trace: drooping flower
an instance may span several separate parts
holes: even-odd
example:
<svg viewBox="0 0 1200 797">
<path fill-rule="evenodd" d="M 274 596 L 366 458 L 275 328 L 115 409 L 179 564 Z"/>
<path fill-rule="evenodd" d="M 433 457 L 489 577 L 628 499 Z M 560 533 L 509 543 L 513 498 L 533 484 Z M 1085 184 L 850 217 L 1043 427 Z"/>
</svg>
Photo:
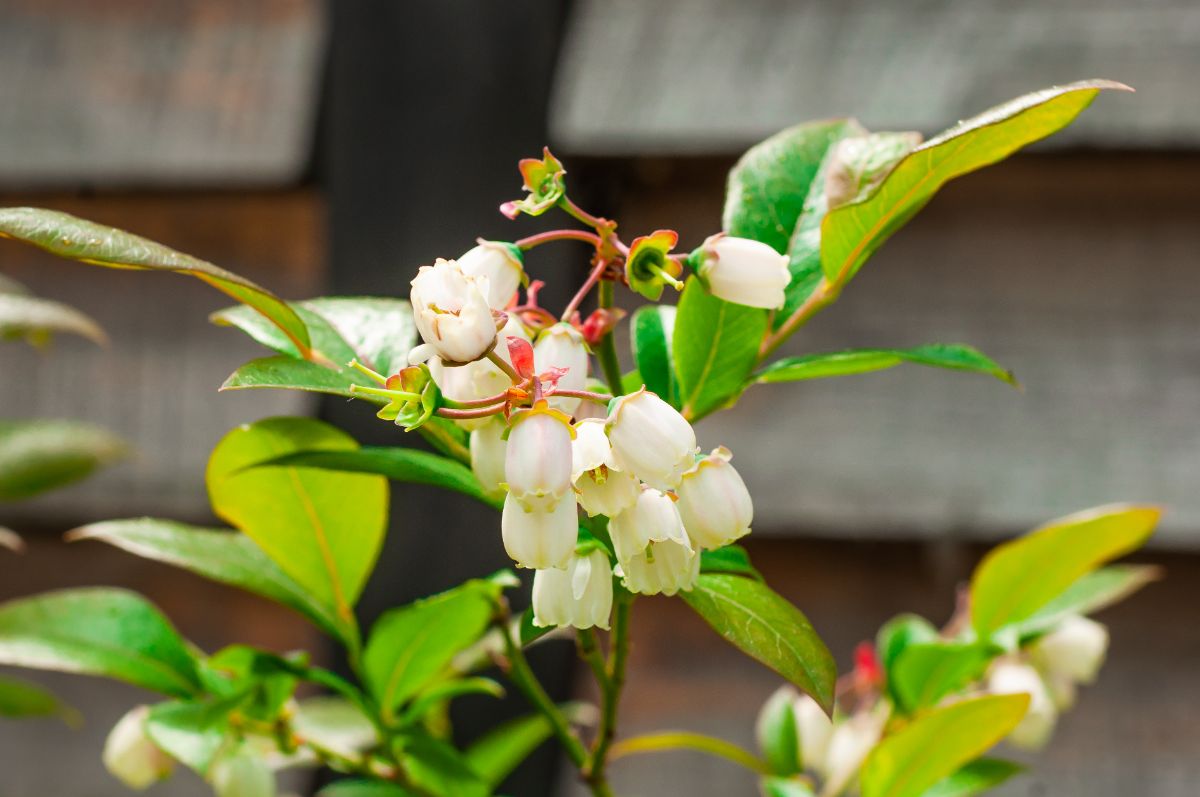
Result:
<svg viewBox="0 0 1200 797">
<path fill-rule="evenodd" d="M 1016 747 L 1035 750 L 1044 746 L 1052 734 L 1057 720 L 1058 711 L 1042 677 L 1033 666 L 1014 657 L 998 658 L 989 669 L 986 680 L 987 690 L 994 694 L 1027 694 L 1030 700 L 1028 708 L 1022 720 L 1006 739 Z"/>
<path fill-rule="evenodd" d="M 586 554 L 573 556 L 565 569 L 542 569 L 535 573 L 532 590 L 533 621 L 535 626 L 573 626 L 580 629 L 596 627 L 608 630 L 613 598 L 612 569 L 607 555 L 603 550 L 595 549 Z"/>
<path fill-rule="evenodd" d="M 504 495 L 504 489 L 507 443 L 503 437 L 506 427 L 505 423 L 498 417 L 487 418 L 485 423 L 472 431 L 470 435 L 469 444 L 472 471 L 486 494 L 494 497 Z"/>
<path fill-rule="evenodd" d="M 582 335 L 568 323 L 558 323 L 542 331 L 534 345 L 535 371 L 540 374 L 553 369 L 564 370 L 557 383 L 559 389 L 582 390 L 586 387 L 588 366 L 588 351 Z M 572 397 L 553 397 L 549 398 L 550 406 L 572 416 L 582 400 Z"/>
<path fill-rule="evenodd" d="M 502 513 L 502 540 L 507 553 L 519 567 L 541 570 L 551 568 L 561 569 L 567 567 L 575 548 L 578 535 L 578 518 L 574 493 L 569 491 L 546 510 L 540 511 L 525 509 L 511 493 L 506 497 Z"/>
<path fill-rule="evenodd" d="M 841 793 L 858 772 L 868 755 L 881 738 L 886 717 L 877 709 L 861 711 L 835 724 L 829 737 L 823 760 L 817 769 L 825 778 L 824 789 L 831 794 Z"/>
<path fill-rule="evenodd" d="M 676 491 L 679 499 L 677 505 L 689 537 L 702 548 L 711 550 L 724 546 L 749 533 L 753 515 L 753 506 L 751 497 L 742 479 L 730 462 L 731 455 L 727 448 L 719 447 L 684 473 Z"/>
<path fill-rule="evenodd" d="M 572 445 L 572 476 L 580 505 L 591 516 L 602 515 L 613 517 L 630 507 L 637 499 L 640 492 L 638 480 L 632 474 L 616 469 L 603 420 L 590 419 L 575 423 L 576 435 Z"/>
<path fill-rule="evenodd" d="M 131 789 L 144 789 L 170 775 L 174 765 L 173 760 L 153 743 L 144 729 L 149 710 L 148 706 L 139 706 L 124 714 L 110 732 L 106 740 L 102 756 L 102 760 L 107 770 Z"/>
<path fill-rule="evenodd" d="M 644 554 L 649 543 L 670 541 L 676 543 L 685 550 L 691 551 L 693 546 L 685 530 L 677 508 L 670 496 L 650 487 L 643 487 L 631 506 L 610 519 L 609 532 L 618 561 L 624 563 L 637 556 Z"/>
<path fill-rule="evenodd" d="M 755 240 L 729 236 L 722 233 L 710 237 L 690 257 L 698 275 L 713 295 L 723 300 L 749 306 L 770 309 L 782 307 L 785 302 L 785 290 L 790 281 L 789 257 L 779 253 L 769 245 Z"/>
<path fill-rule="evenodd" d="M 608 431 L 616 463 L 620 470 L 628 471 L 658 490 L 669 490 L 678 485 L 683 473 L 693 466 L 697 449 L 695 432 L 684 417 L 663 400 L 643 387 L 638 391 L 618 398 L 610 409 L 608 421 Z"/>
<path fill-rule="evenodd" d="M 458 262 L 463 273 L 470 277 L 484 276 L 487 280 L 488 287 L 486 298 L 492 310 L 502 311 L 508 306 L 525 277 L 521 250 L 511 243 L 479 239 L 479 244 L 458 258 Z"/>
<path fill-rule="evenodd" d="M 1030 648 L 1031 661 L 1045 674 L 1064 677 L 1075 683 L 1089 684 L 1094 682 L 1104 661 L 1109 641 L 1109 635 L 1105 626 L 1091 619 L 1077 615 L 1070 615 L 1055 628 L 1035 642 Z"/>
<path fill-rule="evenodd" d="M 673 539 L 649 543 L 642 552 L 620 562 L 619 569 L 625 586 L 629 591 L 647 595 L 662 594 L 670 596 L 680 591 L 688 591 L 694 587 L 699 576 L 700 566 L 700 557 L 698 552 Z"/>
<path fill-rule="evenodd" d="M 805 695 L 799 695 L 792 706 L 796 721 L 800 760 L 802 767 L 812 772 L 824 769 L 834 724 L 812 697 Z"/>
<path fill-rule="evenodd" d="M 487 300 L 489 286 L 486 276 L 467 276 L 456 261 L 439 259 L 434 265 L 422 267 L 413 281 L 410 296 L 415 323 L 424 343 L 410 352 L 410 362 L 417 364 L 436 354 L 448 364 L 465 364 L 482 358 L 496 342 L 497 324 Z"/>
<path fill-rule="evenodd" d="M 437 357 L 429 362 L 430 371 L 445 397 L 454 401 L 465 402 L 473 401 L 496 395 L 508 389 L 512 384 L 511 378 L 489 359 L 481 359 L 464 365 L 447 366 Z M 513 338 L 528 342 L 529 338 L 524 326 L 517 318 L 510 316 L 498 334 L 499 342 L 494 351 L 503 360 L 512 366 L 510 348 L 507 341 Z M 469 431 L 481 427 L 488 418 L 456 421 L 459 425 Z"/>
<path fill-rule="evenodd" d="M 506 454 L 505 474 L 510 496 L 518 501 L 524 509 L 546 511 L 557 505 L 560 498 L 566 494 L 572 494 L 572 440 L 574 433 L 569 417 L 549 407 L 543 399 L 532 408 L 515 413 L 512 418 Z"/>
</svg>

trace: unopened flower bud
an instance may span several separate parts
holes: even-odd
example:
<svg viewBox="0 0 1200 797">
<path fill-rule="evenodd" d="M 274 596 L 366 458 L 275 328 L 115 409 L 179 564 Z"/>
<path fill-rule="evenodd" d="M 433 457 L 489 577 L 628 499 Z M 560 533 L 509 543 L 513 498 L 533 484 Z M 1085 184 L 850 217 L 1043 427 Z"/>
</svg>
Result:
<svg viewBox="0 0 1200 797">
<path fill-rule="evenodd" d="M 658 396 L 643 389 L 617 399 L 610 410 L 608 424 L 609 439 L 613 447 L 615 462 L 620 470 L 627 471 L 659 490 L 671 490 L 678 484 L 684 471 L 692 467 L 697 449 L 695 432 L 683 416 Z"/>
<path fill-rule="evenodd" d="M 505 473 L 510 495 L 528 510 L 548 511 L 557 505 L 561 497 L 571 492 L 572 438 L 574 433 L 568 417 L 557 411 L 549 409 L 543 400 L 533 408 L 514 415 L 507 445 Z"/>
<path fill-rule="evenodd" d="M 603 550 L 596 549 L 584 555 L 573 555 L 566 569 L 542 569 L 535 573 L 532 590 L 533 621 L 535 626 L 573 626 L 580 629 L 599 627 L 607 630 L 613 601 L 612 570 L 607 554 Z"/>
<path fill-rule="evenodd" d="M 430 371 L 443 395 L 452 401 L 467 402 L 495 396 L 507 390 L 512 384 L 511 378 L 488 359 L 480 359 L 464 365 L 456 366 L 445 365 L 440 358 L 434 358 L 429 363 Z M 508 338 L 515 338 L 529 342 L 529 337 L 520 321 L 515 316 L 510 316 L 498 335 L 498 344 L 495 349 L 498 356 L 512 366 Z M 483 418 L 455 421 L 459 426 L 470 431 L 481 427 L 491 419 Z"/>
<path fill-rule="evenodd" d="M 646 487 L 641 490 L 633 504 L 627 509 L 610 519 L 609 531 L 618 561 L 623 563 L 637 556 L 644 554 L 648 544 L 654 542 L 673 541 L 686 550 L 691 551 L 693 546 L 685 530 L 674 501 L 667 495 L 655 489 Z"/>
<path fill-rule="evenodd" d="M 769 245 L 755 240 L 717 234 L 709 238 L 692 256 L 698 274 L 713 295 L 723 300 L 749 306 L 770 309 L 782 307 L 785 302 L 785 290 L 790 280 L 789 257 L 780 254 Z"/>
<path fill-rule="evenodd" d="M 622 561 L 619 566 L 624 585 L 629 591 L 647 595 L 662 594 L 670 596 L 680 591 L 689 591 L 694 587 L 699 576 L 700 566 L 700 554 L 675 540 L 667 540 L 659 542 L 652 542 L 640 553 Z"/>
<path fill-rule="evenodd" d="M 483 357 L 496 342 L 497 324 L 487 300 L 489 287 L 487 277 L 466 275 L 457 262 L 438 259 L 434 265 L 422 267 L 413 281 L 410 296 L 415 324 L 424 342 L 410 353 L 410 362 L 421 362 L 436 354 L 448 363 L 465 364 Z"/>
<path fill-rule="evenodd" d="M 731 453 L 721 446 L 685 472 L 676 491 L 679 499 L 677 506 L 689 537 L 702 548 L 710 550 L 722 547 L 749 533 L 753 515 L 753 506 L 751 497 L 741 477 L 730 463 Z"/>
<path fill-rule="evenodd" d="M 1027 694 L 1030 699 L 1028 708 L 1022 720 L 1010 734 L 1007 740 L 1015 746 L 1027 749 L 1038 749 L 1044 746 L 1049 739 L 1055 727 L 1058 712 L 1044 681 L 1035 668 L 1019 659 L 1003 658 L 992 664 L 987 676 L 987 690 L 994 694 Z"/>
<path fill-rule="evenodd" d="M 138 706 L 124 715 L 111 730 L 105 743 L 102 760 L 108 771 L 130 788 L 138 790 L 144 789 L 170 775 L 174 764 L 173 760 L 150 740 L 145 731 L 145 724 L 149 711 L 148 706 Z"/>
<path fill-rule="evenodd" d="M 214 766 L 212 777 L 213 788 L 216 797 L 275 797 L 276 787 L 274 775 L 264 760 L 247 752 L 239 752 L 227 758 L 220 759 Z"/>
<path fill-rule="evenodd" d="M 569 324 L 558 323 L 542 331 L 534 345 L 535 369 L 539 375 L 553 368 L 562 369 L 566 372 L 558 379 L 557 388 L 573 390 L 585 390 L 589 362 L 587 348 L 582 334 Z M 550 396 L 549 405 L 569 415 L 573 415 L 580 403 L 580 398 Z"/>
<path fill-rule="evenodd" d="M 1031 646 L 1030 653 L 1034 664 L 1047 675 L 1062 676 L 1074 682 L 1088 684 L 1094 682 L 1105 657 L 1110 637 L 1105 626 L 1086 617 L 1073 615 L 1067 617 L 1053 630 L 1039 639 Z"/>
<path fill-rule="evenodd" d="M 815 771 L 824 767 L 833 730 L 832 721 L 814 699 L 807 695 L 800 695 L 796 700 L 793 707 L 796 723 L 801 765 L 805 769 Z"/>
<path fill-rule="evenodd" d="M 481 239 L 478 245 L 458 258 L 458 262 L 464 274 L 471 277 L 486 277 L 488 287 L 486 295 L 487 302 L 493 310 L 502 311 L 509 305 L 524 277 L 522 252 L 511 243 L 487 241 Z"/>
<path fill-rule="evenodd" d="M 568 491 L 547 511 L 532 511 L 525 509 L 511 493 L 505 499 L 502 515 L 502 540 L 507 553 L 519 567 L 535 569 L 566 568 L 576 546 L 578 531 L 578 518 L 574 493 Z"/>
<path fill-rule="evenodd" d="M 493 497 L 504 495 L 505 470 L 507 442 L 503 438 L 506 427 L 503 421 L 497 417 L 486 419 L 486 423 L 471 432 L 469 442 L 472 471 L 486 494 Z"/>
<path fill-rule="evenodd" d="M 866 758 L 881 738 L 884 724 L 878 711 L 862 711 L 834 725 L 820 770 L 825 780 L 825 789 L 832 794 L 840 793 L 858 772 Z"/>
<path fill-rule="evenodd" d="M 616 469 L 611 447 L 605 429 L 605 422 L 601 420 L 585 420 L 575 423 L 576 436 L 572 446 L 573 459 L 572 475 L 580 505 L 590 516 L 603 515 L 613 517 L 627 509 L 636 501 L 640 491 L 638 480 L 630 474 Z"/>
</svg>

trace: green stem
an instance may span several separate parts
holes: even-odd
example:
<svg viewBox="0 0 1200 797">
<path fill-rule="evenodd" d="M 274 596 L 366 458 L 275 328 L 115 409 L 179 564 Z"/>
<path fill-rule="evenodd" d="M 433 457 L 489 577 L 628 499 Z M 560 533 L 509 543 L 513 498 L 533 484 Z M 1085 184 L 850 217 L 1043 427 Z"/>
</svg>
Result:
<svg viewBox="0 0 1200 797">
<path fill-rule="evenodd" d="M 419 432 L 438 450 L 464 464 L 470 465 L 470 453 L 468 448 L 461 443 L 446 429 L 431 420 L 418 428 Z"/>
<path fill-rule="evenodd" d="M 786 319 L 779 329 L 764 338 L 759 351 L 757 361 L 760 363 L 792 334 L 807 322 L 811 317 L 834 301 L 840 292 L 840 286 L 829 282 L 823 277 L 816 287 L 802 305 Z"/>
<path fill-rule="evenodd" d="M 597 349 L 597 356 L 606 381 L 614 396 L 623 395 L 622 375 L 620 364 L 617 354 L 614 339 L 614 335 L 611 331 L 601 339 Z M 598 298 L 599 308 L 608 309 L 613 306 L 614 298 L 614 283 L 610 280 L 601 280 L 598 289 Z"/>
<path fill-rule="evenodd" d="M 605 682 L 600 683 L 603 691 L 600 723 L 586 771 L 586 778 L 595 795 L 606 795 L 611 794 L 607 781 L 606 769 L 608 761 L 608 755 L 614 741 L 620 698 L 625 680 L 625 673 L 629 650 L 629 622 L 633 596 L 623 593 L 616 597 L 611 637 L 611 648 Z"/>
<path fill-rule="evenodd" d="M 594 629 L 578 630 L 577 637 L 581 657 L 585 660 L 591 669 L 599 687 L 603 693 L 608 687 L 608 678 L 604 658 L 600 650 L 596 634 Z"/>
<path fill-rule="evenodd" d="M 610 757 L 615 759 L 627 756 L 676 749 L 690 749 L 728 760 L 756 773 L 766 775 L 771 774 L 771 770 L 767 763 L 749 751 L 739 746 L 721 739 L 701 734 L 682 731 L 670 731 L 628 738 L 613 746 Z"/>
</svg>

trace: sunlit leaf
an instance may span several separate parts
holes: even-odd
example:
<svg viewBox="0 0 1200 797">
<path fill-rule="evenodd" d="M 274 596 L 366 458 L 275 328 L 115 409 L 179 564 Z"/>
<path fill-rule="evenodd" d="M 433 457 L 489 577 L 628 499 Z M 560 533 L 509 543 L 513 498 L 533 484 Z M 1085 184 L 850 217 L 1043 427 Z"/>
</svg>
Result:
<svg viewBox="0 0 1200 797">
<path fill-rule="evenodd" d="M 981 758 L 966 765 L 925 792 L 921 797 L 972 797 L 996 787 L 1023 771 L 1024 767 L 1014 762 L 999 759 Z"/>
<path fill-rule="evenodd" d="M 892 368 L 905 362 L 954 370 L 968 371 L 992 376 L 1010 384 L 1016 384 L 1012 373 L 972 347 L 960 344 L 930 344 L 907 349 L 862 349 L 823 354 L 814 354 L 785 358 L 772 363 L 754 374 L 754 381 L 761 383 L 785 382 L 859 374 Z"/>
<path fill-rule="evenodd" d="M 1019 624 L 1018 629 L 1022 638 L 1049 630 L 1070 615 L 1085 615 L 1098 611 L 1123 600 L 1146 585 L 1163 577 L 1162 568 L 1146 565 L 1114 565 L 1096 570 L 1081 577 L 1057 597 L 1047 603 L 1030 617 Z"/>
<path fill-rule="evenodd" d="M 355 382 L 349 371 L 333 369 L 310 361 L 297 359 L 286 355 L 276 355 L 249 361 L 240 367 L 221 385 L 220 390 L 231 390 L 253 388 L 270 388 L 298 390 L 330 394 L 349 398 L 355 397 L 350 388 Z"/>
</svg>

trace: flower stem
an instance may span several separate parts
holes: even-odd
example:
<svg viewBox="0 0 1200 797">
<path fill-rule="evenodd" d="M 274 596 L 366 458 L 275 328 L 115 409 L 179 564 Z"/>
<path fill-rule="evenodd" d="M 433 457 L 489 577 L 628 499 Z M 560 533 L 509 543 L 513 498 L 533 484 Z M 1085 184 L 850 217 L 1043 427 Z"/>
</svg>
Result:
<svg viewBox="0 0 1200 797">
<path fill-rule="evenodd" d="M 608 404 L 614 396 L 583 390 L 559 389 L 555 388 L 549 395 L 577 398 L 601 404 Z"/>
<path fill-rule="evenodd" d="M 622 376 L 619 360 L 616 351 L 613 332 L 609 331 L 601 340 L 597 348 L 597 356 L 606 380 L 614 396 L 623 394 Z M 600 308 L 607 309 L 613 307 L 614 295 L 614 289 L 613 282 L 609 280 L 602 280 L 599 286 L 598 299 Z"/>
<path fill-rule="evenodd" d="M 496 353 L 495 346 L 484 355 L 498 368 L 508 376 L 514 385 L 521 384 L 524 380 L 516 371 L 512 366 Z"/>
<path fill-rule="evenodd" d="M 575 240 L 589 243 L 595 246 L 599 246 L 601 242 L 600 236 L 590 231 L 569 229 L 562 229 L 538 233 L 518 240 L 514 243 L 520 250 L 525 251 L 544 244 L 556 241 Z"/>
<path fill-rule="evenodd" d="M 569 321 L 593 287 L 594 287 L 608 265 L 608 261 L 602 258 L 597 258 L 596 264 L 585 281 L 565 309 L 561 317 L 561 321 Z"/>
<path fill-rule="evenodd" d="M 440 417 L 448 418 L 454 420 L 466 420 L 483 418 L 498 414 L 504 409 L 504 404 L 497 404 L 493 406 L 475 409 L 464 409 L 438 408 L 436 414 Z"/>
<path fill-rule="evenodd" d="M 611 791 L 608 786 L 606 770 L 609 752 L 613 743 L 621 694 L 625 680 L 625 672 L 629 649 L 629 622 L 633 596 L 622 592 L 615 601 L 611 638 L 611 646 L 605 682 L 601 683 L 603 693 L 600 723 L 586 769 L 586 778 L 595 795 L 609 795 Z"/>
<path fill-rule="evenodd" d="M 727 741 L 702 734 L 682 731 L 669 731 L 639 736 L 623 740 L 613 746 L 610 757 L 614 759 L 634 755 L 676 749 L 691 749 L 728 760 L 754 772 L 761 774 L 771 774 L 771 770 L 767 763 L 746 749 Z"/>
<path fill-rule="evenodd" d="M 614 223 L 608 220 L 593 215 L 585 211 L 577 205 L 568 197 L 564 194 L 558 202 L 559 207 L 569 215 L 582 223 L 599 231 L 611 229 L 615 227 Z"/>
</svg>

